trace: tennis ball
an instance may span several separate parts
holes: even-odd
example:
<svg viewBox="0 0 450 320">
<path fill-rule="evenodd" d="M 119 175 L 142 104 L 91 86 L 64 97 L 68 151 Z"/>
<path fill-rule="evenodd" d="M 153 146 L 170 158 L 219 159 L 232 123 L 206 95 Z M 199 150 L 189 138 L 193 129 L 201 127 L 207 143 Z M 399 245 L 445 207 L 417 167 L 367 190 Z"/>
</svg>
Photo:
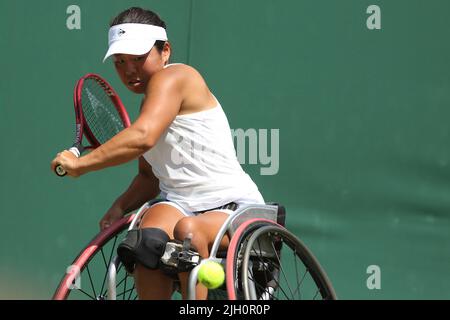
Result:
<svg viewBox="0 0 450 320">
<path fill-rule="evenodd" d="M 215 289 L 219 287 L 223 284 L 225 278 L 225 274 L 223 268 L 221 264 L 213 261 L 207 261 L 202 263 L 199 270 L 198 275 L 198 281 L 202 284 L 209 289 Z"/>
</svg>

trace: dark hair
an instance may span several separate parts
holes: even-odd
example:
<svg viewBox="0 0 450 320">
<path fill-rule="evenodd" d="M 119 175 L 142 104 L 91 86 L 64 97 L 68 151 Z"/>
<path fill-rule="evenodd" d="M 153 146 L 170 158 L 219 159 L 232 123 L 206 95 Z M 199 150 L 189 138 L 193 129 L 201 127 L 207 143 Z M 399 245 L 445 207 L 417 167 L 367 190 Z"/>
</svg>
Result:
<svg viewBox="0 0 450 320">
<path fill-rule="evenodd" d="M 166 29 L 166 24 L 155 12 L 148 10 L 143 9 L 139 7 L 132 7 L 122 12 L 118 15 L 111 21 L 110 26 L 111 27 L 115 25 L 126 23 L 136 23 L 147 24 L 161 27 Z M 155 46 L 160 54 L 163 49 L 165 41 L 159 40 L 155 42 Z"/>
</svg>

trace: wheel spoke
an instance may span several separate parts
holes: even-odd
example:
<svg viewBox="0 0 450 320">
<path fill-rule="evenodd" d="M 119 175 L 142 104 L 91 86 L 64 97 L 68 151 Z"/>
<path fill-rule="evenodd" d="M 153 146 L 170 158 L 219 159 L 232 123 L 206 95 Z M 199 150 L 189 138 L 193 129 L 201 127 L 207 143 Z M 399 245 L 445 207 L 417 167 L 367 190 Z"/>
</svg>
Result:
<svg viewBox="0 0 450 320">
<path fill-rule="evenodd" d="M 267 294 L 273 298 L 274 298 L 276 297 L 272 294 L 266 291 L 267 289 L 267 288 L 263 286 L 256 281 L 257 280 L 251 277 L 248 278 L 253 281 L 258 288 L 259 288 L 262 293 L 266 293 Z"/>
<path fill-rule="evenodd" d="M 86 269 L 88 273 L 89 278 L 92 290 L 94 294 L 94 297 L 97 297 L 94 284 L 92 280 L 91 273 L 90 275 L 89 264 L 88 266 L 87 264 Z"/>
<path fill-rule="evenodd" d="M 106 281 L 108 274 L 109 267 L 111 263 L 113 254 L 115 249 L 115 247 L 117 240 L 118 236 L 116 236 L 115 235 L 114 240 L 109 256 L 108 262 L 106 262 L 106 260 L 103 248 L 101 248 L 101 252 L 104 263 L 104 264 L 106 271 L 102 282 L 101 291 L 99 292 L 104 292 Z M 105 291 L 105 296 L 106 294 L 107 288 Z"/>
<path fill-rule="evenodd" d="M 281 287 L 281 285 L 278 279 L 278 275 L 277 277 L 275 273 L 276 270 L 279 270 L 280 266 L 279 264 L 276 264 L 269 258 L 262 257 L 262 253 L 260 258 L 253 246 L 252 249 L 256 257 L 263 266 L 266 264 L 268 264 L 274 270 L 273 273 L 272 271 L 273 277 L 270 279 L 272 280 L 277 284 L 277 288 L 280 287 Z M 264 272 L 265 280 L 266 285 L 269 281 L 267 278 L 267 274 L 268 273 Z M 284 295 L 287 297 L 288 297 L 286 294 Z M 259 238 L 256 240 L 259 241 Z M 281 290 L 283 290 L 282 287 Z"/>
<path fill-rule="evenodd" d="M 76 290 L 81 292 L 90 298 L 90 299 L 95 300 L 97 299 L 83 290 L 81 289 L 76 289 Z"/>
<path fill-rule="evenodd" d="M 131 298 L 131 296 L 135 289 L 135 285 L 133 281 L 133 286 L 130 291 L 130 293 L 127 300 L 130 300 Z"/>
<path fill-rule="evenodd" d="M 276 291 L 277 293 L 278 289 L 281 290 L 281 291 L 288 300 L 289 298 L 288 294 L 285 291 L 281 285 L 281 284 L 278 280 L 274 278 L 273 280 L 274 280 L 277 285 L 277 289 Z M 255 281 L 255 285 L 256 283 L 261 289 L 262 287 L 264 291 L 265 290 L 265 286 L 264 288 L 263 286 L 259 284 Z"/>
<path fill-rule="evenodd" d="M 130 289 L 125 290 L 119 294 L 117 294 L 117 298 L 118 297 L 122 296 L 123 300 L 125 300 L 125 296 L 127 293 L 131 293 L 129 295 L 131 298 L 131 295 L 134 291 L 134 287 L 132 288 L 128 288 Z"/>
<path fill-rule="evenodd" d="M 122 279 L 118 284 L 117 282 L 116 287 L 118 287 L 123 283 L 125 282 L 127 277 L 128 277 L 126 273 L 123 279 L 122 277 Z"/>
<path fill-rule="evenodd" d="M 106 295 L 108 291 L 107 285 L 108 273 L 108 269 L 114 257 L 115 250 L 118 243 L 129 225 L 129 220 L 124 219 L 116 232 L 107 238 L 104 237 L 104 234 L 100 233 L 79 253 L 78 257 L 82 256 L 87 261 L 83 264 L 79 265 L 84 279 L 86 283 L 82 289 L 72 290 L 68 288 L 64 291 L 58 290 L 53 297 L 65 297 L 65 299 L 83 299 L 87 298 L 92 299 L 103 299 Z M 134 283 L 127 281 L 123 290 L 130 299 L 132 296 L 132 291 L 135 291 Z M 116 272 L 121 271 L 122 264 L 118 264 Z M 63 287 L 60 283 L 59 288 Z"/>
<path fill-rule="evenodd" d="M 297 281 L 298 284 L 298 272 L 297 257 L 297 253 L 295 249 L 294 250 L 292 253 L 293 253 L 293 257 L 295 264 L 295 273 Z M 301 299 L 300 283 L 297 287 L 296 292 L 298 289 L 298 297 L 300 301 Z M 295 295 L 295 292 L 294 293 Z"/>
<path fill-rule="evenodd" d="M 102 257 L 104 265 L 106 269 L 108 268 L 108 264 L 107 264 L 105 255 L 103 250 L 103 246 L 100 250 Z"/>
<path fill-rule="evenodd" d="M 317 296 L 320 292 L 320 290 L 318 289 L 314 297 L 313 296 L 313 300 L 315 300 Z"/>
<path fill-rule="evenodd" d="M 127 291 L 126 292 L 127 278 L 128 278 L 126 274 L 124 280 L 125 280 L 124 283 L 124 287 L 123 300 L 125 300 L 125 294 Z"/>
<path fill-rule="evenodd" d="M 286 273 L 285 273 L 281 263 L 281 260 L 277 252 L 276 251 L 275 247 L 273 242 L 271 242 L 272 247 L 274 251 L 278 261 L 279 261 L 280 270 L 284 277 L 284 280 L 285 278 L 289 290 L 292 296 L 293 297 L 294 297 L 292 293 L 292 292 L 291 288 L 289 284 L 289 280 L 287 278 Z"/>
<path fill-rule="evenodd" d="M 264 258 L 261 251 L 261 245 L 259 237 L 258 240 L 258 244 L 260 251 L 261 256 L 261 260 L 263 264 L 263 269 L 264 271 L 264 267 L 265 261 L 264 263 Z M 269 281 L 267 277 L 267 273 L 263 271 L 264 279 L 265 283 L 267 284 Z"/>
<path fill-rule="evenodd" d="M 240 238 L 241 244 L 245 247 L 240 251 L 244 253 L 242 260 L 244 268 L 240 272 L 245 298 L 253 298 L 255 289 L 257 297 L 264 299 L 318 299 L 334 298 L 333 289 L 323 270 L 317 260 L 303 243 L 291 233 L 284 228 L 274 225 L 263 225 L 253 229 L 248 229 L 249 235 L 244 243 Z M 237 231 L 235 234 L 245 234 L 245 229 Z M 249 261 L 253 262 L 251 266 Z"/>
<path fill-rule="evenodd" d="M 310 270 L 306 269 L 304 274 L 303 275 L 302 279 L 301 279 L 300 283 L 298 283 L 296 290 L 294 293 L 298 291 L 299 293 L 299 299 L 301 299 L 301 295 L 300 288 L 305 278 L 309 271 Z"/>
<path fill-rule="evenodd" d="M 100 292 L 103 292 L 104 288 L 108 273 L 108 264 L 106 264 L 106 260 L 104 254 L 103 249 L 102 247 L 101 252 L 104 263 L 106 271 L 103 279 L 101 288 Z"/>
</svg>

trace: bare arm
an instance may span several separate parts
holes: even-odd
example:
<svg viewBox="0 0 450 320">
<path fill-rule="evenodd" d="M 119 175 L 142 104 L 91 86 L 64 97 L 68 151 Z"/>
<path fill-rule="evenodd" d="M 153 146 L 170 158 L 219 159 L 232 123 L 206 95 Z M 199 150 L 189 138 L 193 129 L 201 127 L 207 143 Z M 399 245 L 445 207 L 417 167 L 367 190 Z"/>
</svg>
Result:
<svg viewBox="0 0 450 320">
<path fill-rule="evenodd" d="M 176 76 L 172 73 L 165 73 L 162 71 L 154 76 L 149 82 L 146 97 L 143 102 L 141 111 L 137 120 L 128 128 L 124 130 L 107 142 L 87 155 L 80 158 L 79 166 L 82 174 L 83 173 L 121 164 L 137 158 L 154 146 L 162 133 L 171 123 L 178 113 L 182 102 L 180 84 Z"/>
<path fill-rule="evenodd" d="M 109 226 L 117 220 L 123 217 L 123 215 L 139 208 L 146 202 L 156 197 L 159 193 L 159 180 L 154 175 L 150 166 L 143 157 L 139 157 L 139 172 L 135 177 L 126 191 L 120 196 L 117 199 L 101 220 L 99 224 L 101 229 L 103 229 Z"/>
<path fill-rule="evenodd" d="M 163 70 L 154 75 L 149 82 L 139 117 L 130 127 L 125 129 L 111 139 L 88 154 L 77 159 L 70 152 L 65 151 L 58 155 L 52 162 L 52 171 L 59 163 L 63 166 L 70 176 L 79 176 L 88 172 L 114 166 L 136 159 L 155 145 L 161 135 L 174 119 L 179 112 L 183 99 L 183 77 L 179 73 Z"/>
<path fill-rule="evenodd" d="M 139 173 L 137 174 L 128 188 L 113 204 L 118 207 L 125 213 L 127 213 L 139 208 L 146 202 L 156 197 L 160 193 L 159 186 L 159 181 L 154 175 L 150 166 L 143 157 L 139 157 Z"/>
</svg>

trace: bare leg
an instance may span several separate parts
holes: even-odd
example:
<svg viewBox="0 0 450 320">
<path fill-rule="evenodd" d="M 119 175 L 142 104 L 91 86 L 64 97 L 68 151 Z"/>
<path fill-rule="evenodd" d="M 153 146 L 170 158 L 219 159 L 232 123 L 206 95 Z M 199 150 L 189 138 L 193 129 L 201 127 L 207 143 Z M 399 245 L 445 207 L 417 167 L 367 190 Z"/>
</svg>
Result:
<svg viewBox="0 0 450 320">
<path fill-rule="evenodd" d="M 136 290 L 138 294 L 139 300 L 170 300 L 173 293 L 173 281 L 159 270 L 150 270 L 146 268 L 141 265 L 137 265 L 134 273 L 134 277 L 136 286 Z"/>
<path fill-rule="evenodd" d="M 206 258 L 209 257 L 209 252 L 220 228 L 228 217 L 229 215 L 223 212 L 211 211 L 192 217 L 186 217 L 179 221 L 176 226 L 174 232 L 175 238 L 182 241 L 191 233 L 193 235 L 192 240 L 192 244 L 202 258 Z M 187 282 L 189 273 L 180 273 L 179 275 L 182 295 L 183 299 L 187 299 Z M 196 288 L 196 299 L 201 300 L 207 299 L 208 289 L 199 283 Z M 227 235 L 221 240 L 220 248 L 226 248 L 229 243 L 229 239 Z"/>
</svg>

